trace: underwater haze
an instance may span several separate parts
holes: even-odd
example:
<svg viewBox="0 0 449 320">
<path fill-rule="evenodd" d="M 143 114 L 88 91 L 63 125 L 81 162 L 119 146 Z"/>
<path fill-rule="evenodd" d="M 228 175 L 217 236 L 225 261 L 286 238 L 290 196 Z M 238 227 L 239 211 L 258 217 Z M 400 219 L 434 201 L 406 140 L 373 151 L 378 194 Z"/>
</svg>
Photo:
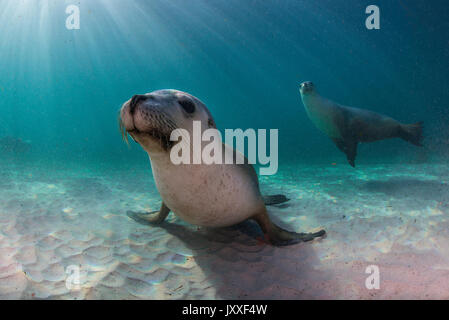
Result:
<svg viewBox="0 0 449 320">
<path fill-rule="evenodd" d="M 449 218 L 449 7 L 446 0 L 350 0 L 0 0 L 0 299 L 136 299 L 210 299 L 449 298 Z M 252 224 L 217 230 L 192 227 L 172 214 L 165 228 L 143 226 L 126 217 L 126 210 L 157 211 L 161 201 L 154 182 L 147 154 L 135 143 L 125 144 L 121 139 L 117 119 L 122 104 L 133 96 L 161 89 L 177 89 L 196 96 L 208 106 L 219 129 L 279 129 L 279 170 L 276 175 L 259 177 L 263 193 L 287 195 L 289 204 L 269 209 L 276 222 L 291 230 L 311 230 L 321 225 L 328 232 L 325 239 L 280 249 L 261 242 L 258 230 Z M 417 147 L 398 139 L 359 145 L 356 169 L 349 166 L 345 155 L 308 119 L 298 88 L 303 81 L 312 81 L 321 95 L 344 105 L 367 109 L 393 117 L 403 123 L 424 122 L 424 147 Z M 365 287 L 365 267 L 378 264 L 386 283 L 373 292 Z M 374 4 L 380 8 L 380 30 L 368 30 L 365 24 L 367 6 Z M 82 282 L 76 290 L 66 285 L 67 267 L 81 265 Z M 66 28 L 69 4 L 80 8 L 80 29 L 70 30 Z"/>
<path fill-rule="evenodd" d="M 431 5 L 424 1 L 380 1 L 382 19 L 381 30 L 367 30 L 365 9 L 370 1 L 300 0 L 264 1 L 178 0 L 124 1 L 117 0 L 80 1 L 80 30 L 67 30 L 65 8 L 71 1 L 3 0 L 1 4 L 0 90 L 2 105 L 1 134 L 32 141 L 36 158 L 46 156 L 65 161 L 69 159 L 121 161 L 139 157 L 135 147 L 129 153 L 117 134 L 117 112 L 123 102 L 135 94 L 173 87 L 199 97 L 211 110 L 219 128 L 276 128 L 280 130 L 280 155 L 286 161 L 326 161 L 331 153 L 335 162 L 343 162 L 344 158 L 327 138 L 314 128 L 306 116 L 298 93 L 299 83 L 313 80 L 322 95 L 343 104 L 385 113 L 404 122 L 425 121 L 429 144 L 437 154 L 447 151 L 448 65 L 448 8 L 444 1 L 433 1 Z M 388 141 L 381 144 L 366 145 L 360 155 L 368 162 L 372 157 L 383 159 L 402 156 L 405 150 L 410 158 L 416 151 L 399 141 Z"/>
</svg>

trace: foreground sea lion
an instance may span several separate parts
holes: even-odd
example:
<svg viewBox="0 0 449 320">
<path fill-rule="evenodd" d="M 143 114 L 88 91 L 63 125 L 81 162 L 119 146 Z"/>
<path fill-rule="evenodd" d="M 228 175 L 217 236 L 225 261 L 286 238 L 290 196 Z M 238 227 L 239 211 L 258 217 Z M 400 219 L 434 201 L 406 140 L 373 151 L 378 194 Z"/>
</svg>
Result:
<svg viewBox="0 0 449 320">
<path fill-rule="evenodd" d="M 251 164 L 173 164 L 170 157 L 170 151 L 177 142 L 170 141 L 170 136 L 173 130 L 181 128 L 192 134 L 193 121 L 201 121 L 202 128 L 216 128 L 212 115 L 202 102 L 189 94 L 174 90 L 162 90 L 142 95 L 136 95 L 122 105 L 118 121 L 124 138 L 129 134 L 149 155 L 156 185 L 163 202 L 160 211 L 149 213 L 128 212 L 128 216 L 143 224 L 157 224 L 163 222 L 171 210 L 183 220 L 195 225 L 209 227 L 224 227 L 234 225 L 249 219 L 256 221 L 270 242 L 275 245 L 288 245 L 303 241 L 308 241 L 325 234 L 324 230 L 314 233 L 298 233 L 287 231 L 274 224 L 268 216 L 265 204 L 276 204 L 286 201 L 286 197 L 280 196 L 261 197 L 257 175 Z M 234 156 L 237 151 L 219 142 L 224 154 L 231 151 Z"/>
<path fill-rule="evenodd" d="M 308 116 L 318 129 L 327 134 L 330 139 L 332 139 L 339 149 L 346 154 L 348 161 L 351 166 L 355 167 L 355 160 L 357 152 L 357 146 L 359 142 L 370 142 L 392 138 L 400 138 L 417 146 L 422 146 L 422 139 L 423 123 L 419 122 L 414 124 L 402 124 L 394 119 L 381 114 L 366 110 L 344 106 L 320 96 L 317 92 L 312 82 L 305 82 L 300 85 L 301 96 Z"/>
</svg>

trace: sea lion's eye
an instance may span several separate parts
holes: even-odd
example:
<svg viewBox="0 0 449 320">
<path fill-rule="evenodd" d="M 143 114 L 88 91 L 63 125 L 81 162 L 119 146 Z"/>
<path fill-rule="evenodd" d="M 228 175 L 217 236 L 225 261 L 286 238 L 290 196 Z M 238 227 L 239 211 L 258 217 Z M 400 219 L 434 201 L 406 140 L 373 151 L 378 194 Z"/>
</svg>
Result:
<svg viewBox="0 0 449 320">
<path fill-rule="evenodd" d="M 195 110 L 195 106 L 193 102 L 189 100 L 185 99 L 181 99 L 178 101 L 181 106 L 186 112 L 190 114 L 194 112 Z"/>
</svg>

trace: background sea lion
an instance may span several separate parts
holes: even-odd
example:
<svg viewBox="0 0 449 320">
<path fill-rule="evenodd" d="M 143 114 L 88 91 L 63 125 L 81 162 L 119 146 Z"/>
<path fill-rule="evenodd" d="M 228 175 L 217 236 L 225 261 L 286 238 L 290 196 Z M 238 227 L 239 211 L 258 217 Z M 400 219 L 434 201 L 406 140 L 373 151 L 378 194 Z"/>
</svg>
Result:
<svg viewBox="0 0 449 320">
<path fill-rule="evenodd" d="M 202 129 L 216 128 L 214 119 L 208 109 L 201 101 L 189 94 L 174 90 L 161 90 L 143 95 L 136 95 L 122 106 L 119 119 L 120 127 L 125 138 L 127 133 L 146 150 L 150 158 L 155 182 L 163 201 L 161 208 L 158 212 L 148 213 L 127 212 L 129 216 L 138 222 L 148 224 L 161 223 L 171 211 L 185 221 L 195 225 L 210 227 L 221 227 L 230 226 L 251 219 L 257 222 L 272 244 L 285 245 L 311 240 L 325 234 L 324 230 L 314 233 L 296 233 L 287 231 L 275 225 L 270 219 L 266 211 L 265 202 L 273 204 L 285 201 L 285 196 L 272 196 L 264 199 L 260 193 L 257 175 L 251 164 L 199 164 L 173 164 L 170 158 L 170 151 L 176 142 L 170 141 L 170 134 L 174 129 L 183 128 L 192 134 L 193 121 L 201 121 Z M 237 151 L 220 142 L 224 156 L 226 152 L 231 152 L 235 155 Z"/>
<path fill-rule="evenodd" d="M 340 150 L 346 154 L 348 161 L 351 166 L 355 167 L 355 160 L 357 152 L 357 146 L 359 142 L 370 142 L 392 138 L 400 138 L 417 146 L 422 146 L 422 139 L 423 123 L 419 122 L 414 124 L 402 124 L 394 119 L 378 113 L 366 110 L 340 105 L 319 95 L 316 90 L 312 82 L 305 82 L 300 85 L 301 97 L 308 116 L 315 125 L 319 129 L 330 137 Z"/>
<path fill-rule="evenodd" d="M 22 139 L 9 136 L 5 136 L 7 137 L 1 137 L 0 140 L 0 154 L 10 153 L 15 154 L 21 154 L 29 152 L 31 148 L 31 143 L 28 141 L 23 141 Z"/>
</svg>

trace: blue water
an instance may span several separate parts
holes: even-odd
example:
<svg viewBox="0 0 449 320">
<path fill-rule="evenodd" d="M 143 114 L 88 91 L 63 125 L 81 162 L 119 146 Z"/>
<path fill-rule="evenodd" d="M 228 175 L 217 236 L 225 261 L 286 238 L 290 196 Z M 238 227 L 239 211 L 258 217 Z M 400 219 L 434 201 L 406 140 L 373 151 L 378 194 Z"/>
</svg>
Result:
<svg viewBox="0 0 449 320">
<path fill-rule="evenodd" d="M 424 121 L 426 126 L 426 160 L 443 155 L 448 152 L 449 52 L 448 45 L 449 9 L 445 1 L 375 1 L 381 12 L 381 30 L 367 30 L 365 26 L 365 8 L 373 1 L 235 0 L 186 1 L 182 0 L 138 0 L 76 1 L 80 9 L 80 30 L 67 30 L 65 9 L 72 1 L 16 0 L 2 0 L 0 4 L 0 98 L 1 103 L 0 136 L 10 136 L 32 141 L 34 159 L 74 159 L 92 161 L 124 161 L 144 157 L 140 147 L 134 144 L 130 150 L 121 142 L 116 119 L 121 104 L 135 94 L 166 88 L 173 88 L 189 92 L 207 103 L 220 128 L 275 128 L 280 130 L 280 157 L 283 161 L 344 162 L 345 158 L 335 147 L 330 140 L 316 129 L 306 116 L 298 92 L 298 83 L 308 80 L 313 81 L 322 95 L 346 105 L 369 109 L 387 114 L 403 122 Z M 416 157 L 417 149 L 401 141 L 392 140 L 361 146 L 358 162 L 381 161 L 403 161 Z"/>
<path fill-rule="evenodd" d="M 404 299 L 448 299 L 449 283 L 448 235 L 449 225 L 449 7 L 444 0 L 79 0 L 0 0 L 0 299 L 305 299 Z M 125 215 L 128 210 L 151 212 L 160 208 L 161 199 L 151 174 L 148 158 L 140 146 L 132 142 L 129 147 L 122 141 L 117 122 L 118 110 L 132 96 L 168 87 L 188 92 L 202 100 L 209 108 L 219 129 L 279 129 L 279 173 L 259 178 L 262 194 L 285 194 L 291 201 L 268 209 L 271 219 L 285 229 L 311 233 L 324 228 L 328 236 L 306 243 L 279 249 L 264 242 L 259 228 L 250 222 L 223 229 L 196 228 L 171 214 L 161 227 L 142 226 Z M 312 80 L 321 95 L 342 104 L 377 111 L 405 123 L 425 122 L 424 148 L 419 148 L 398 139 L 360 145 L 355 170 L 347 164 L 346 156 L 308 119 L 300 98 L 299 83 Z M 365 267 L 375 264 L 382 271 L 381 291 L 369 291 L 365 286 Z M 365 28 L 366 6 L 374 4 L 380 7 L 380 31 Z M 84 274 L 80 291 L 67 288 L 67 267 L 80 266 Z M 65 7 L 74 4 L 80 7 L 80 30 L 67 30 Z"/>
</svg>

